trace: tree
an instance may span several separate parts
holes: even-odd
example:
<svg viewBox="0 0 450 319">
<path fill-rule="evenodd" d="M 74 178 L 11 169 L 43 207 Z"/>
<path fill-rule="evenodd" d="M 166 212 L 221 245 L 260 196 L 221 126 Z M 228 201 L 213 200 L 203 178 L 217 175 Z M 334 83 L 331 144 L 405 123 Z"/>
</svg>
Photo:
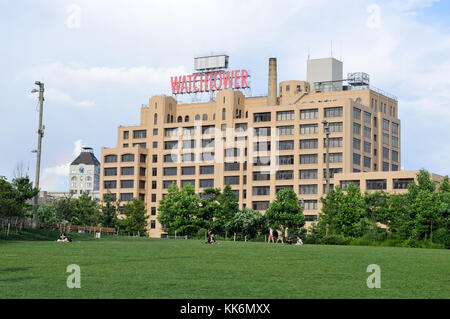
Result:
<svg viewBox="0 0 450 319">
<path fill-rule="evenodd" d="M 134 197 L 131 202 L 130 202 L 125 205 L 124 214 L 127 216 L 123 223 L 126 231 L 130 234 L 146 235 L 147 231 L 147 219 L 145 205 L 143 201 Z"/>
<path fill-rule="evenodd" d="M 314 228 L 315 233 L 320 234 L 321 237 L 329 233 L 331 234 L 338 233 L 337 226 L 337 221 L 336 216 L 338 212 L 339 208 L 343 201 L 344 196 L 345 196 L 340 187 L 336 185 L 336 188 L 329 191 L 328 194 L 320 199 L 322 203 L 322 214 L 319 215 L 318 223 Z"/>
<path fill-rule="evenodd" d="M 93 225 L 97 226 L 100 222 L 99 209 L 97 202 L 90 197 L 85 191 L 78 199 L 74 199 L 72 204 L 73 204 L 74 213 L 72 218 L 71 223 L 78 225 Z"/>
<path fill-rule="evenodd" d="M 242 234 L 242 236 L 246 236 L 249 238 L 253 238 L 258 232 L 262 231 L 265 226 L 265 219 L 263 215 L 259 211 L 255 211 L 247 208 L 244 208 L 236 213 L 226 227 L 231 231 Z"/>
<path fill-rule="evenodd" d="M 227 227 L 226 227 L 231 221 L 239 210 L 239 206 L 238 199 L 235 195 L 231 189 L 230 185 L 226 185 L 223 191 L 217 198 L 218 204 L 219 204 L 218 208 L 214 213 L 214 219 L 213 226 L 216 231 L 221 232 L 225 231 Z"/>
<path fill-rule="evenodd" d="M 286 188 L 281 190 L 277 193 L 276 198 L 269 206 L 265 214 L 265 217 L 269 225 L 276 228 L 289 228 L 292 232 L 296 232 L 303 226 L 305 222 L 305 218 L 303 214 L 303 208 L 299 205 L 299 201 L 297 196 L 293 190 L 294 189 Z"/>
<path fill-rule="evenodd" d="M 217 212 L 221 209 L 219 199 L 221 195 L 221 191 L 220 188 L 205 188 L 202 193 L 202 198 L 200 199 L 199 218 L 202 222 L 202 227 L 207 229 L 214 228 L 215 224 L 214 223 L 214 217 L 217 216 Z"/>
<path fill-rule="evenodd" d="M 119 223 L 117 216 L 119 204 L 117 200 L 116 202 L 112 194 L 108 193 L 104 195 L 103 200 L 103 206 L 102 204 L 101 209 L 100 224 L 104 227 L 112 227 L 117 228 L 117 227 Z"/>
<path fill-rule="evenodd" d="M 180 191 L 174 182 L 169 186 L 168 193 L 160 202 L 158 209 L 160 213 L 157 220 L 164 226 L 164 230 L 171 234 L 176 233 L 188 235 L 197 232 L 201 226 L 202 220 L 198 218 L 200 198 L 195 192 L 195 188 L 188 182 Z"/>
<path fill-rule="evenodd" d="M 39 193 L 38 189 L 34 188 L 28 177 L 21 177 L 13 179 L 12 183 L 8 182 L 5 177 L 0 177 L 0 216 L 7 217 L 17 216 L 18 217 L 26 217 L 31 209 L 31 204 L 28 203 L 28 200 L 34 197 Z"/>
<path fill-rule="evenodd" d="M 360 218 L 364 216 L 364 202 L 360 190 L 354 183 L 350 183 L 347 188 L 344 196 L 342 201 L 338 207 L 336 218 L 336 226 L 339 233 L 345 236 L 353 236 L 357 234 L 356 228 L 356 224 L 359 222 Z"/>
<path fill-rule="evenodd" d="M 364 205 L 364 216 L 371 221 L 371 227 L 372 233 L 376 233 L 375 232 L 377 228 L 376 223 L 378 221 L 386 221 L 387 205 L 388 195 L 383 191 L 379 191 L 371 193 L 367 192 L 363 195 Z"/>
</svg>

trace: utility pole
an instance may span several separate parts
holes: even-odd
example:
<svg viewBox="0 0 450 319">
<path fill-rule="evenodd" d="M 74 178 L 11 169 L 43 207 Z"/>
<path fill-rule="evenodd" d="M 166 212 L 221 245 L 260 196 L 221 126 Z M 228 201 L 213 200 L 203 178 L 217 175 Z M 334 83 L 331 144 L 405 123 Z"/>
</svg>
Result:
<svg viewBox="0 0 450 319">
<path fill-rule="evenodd" d="M 325 120 L 323 120 L 322 123 L 324 126 L 326 137 L 325 143 L 326 145 L 326 187 L 325 192 L 327 196 L 329 192 L 330 173 L 329 170 L 329 136 L 330 132 L 329 127 L 329 123 Z M 326 226 L 326 235 L 328 235 L 328 223 Z"/>
<path fill-rule="evenodd" d="M 321 122 L 325 125 L 324 126 L 326 137 L 325 143 L 326 145 L 326 188 L 325 193 L 328 194 L 329 190 L 330 177 L 329 166 L 329 134 L 330 136 L 329 123 L 325 120 L 324 120 Z"/>
<path fill-rule="evenodd" d="M 37 132 L 38 134 L 38 147 L 36 153 L 37 153 L 36 166 L 35 189 L 39 189 L 40 166 L 41 154 L 41 142 L 44 135 L 44 128 L 42 124 L 43 111 L 44 91 L 44 84 L 36 80 L 35 85 L 39 86 L 39 90 L 35 89 L 32 90 L 32 93 L 36 93 L 39 92 L 39 102 L 40 106 L 39 115 L 39 127 Z M 37 214 L 38 206 L 38 202 L 39 192 L 34 198 L 33 221 L 32 225 L 34 229 L 38 227 L 38 212 Z"/>
</svg>

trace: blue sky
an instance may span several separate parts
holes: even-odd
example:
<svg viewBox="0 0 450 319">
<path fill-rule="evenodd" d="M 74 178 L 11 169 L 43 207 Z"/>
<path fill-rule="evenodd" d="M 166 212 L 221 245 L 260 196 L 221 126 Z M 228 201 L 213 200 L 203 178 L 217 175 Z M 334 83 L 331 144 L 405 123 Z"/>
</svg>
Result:
<svg viewBox="0 0 450 319">
<path fill-rule="evenodd" d="M 98 158 L 102 146 L 115 147 L 118 125 L 138 125 L 140 108 L 153 94 L 170 94 L 170 75 L 191 73 L 194 55 L 215 52 L 228 52 L 231 68 L 247 68 L 251 73 L 252 94 L 265 94 L 267 90 L 267 66 L 269 57 L 278 57 L 278 80 L 305 79 L 308 51 L 312 58 L 328 57 L 333 40 L 333 55 L 344 61 L 344 73 L 361 71 L 369 73 L 373 85 L 399 97 L 399 116 L 402 122 L 402 166 L 407 170 L 424 168 L 441 175 L 449 174 L 450 150 L 450 19 L 450 1 L 417 0 L 391 1 L 302 1 L 298 0 L 264 1 L 259 0 L 235 1 L 183 1 L 179 0 L 157 1 L 119 0 L 75 1 L 4 1 L 0 4 L 1 70 L 0 83 L 1 141 L 0 174 L 11 179 L 18 164 L 34 179 L 35 173 L 35 154 L 30 152 L 37 144 L 37 98 L 30 93 L 37 79 L 46 84 L 44 115 L 45 132 L 41 168 L 41 187 L 47 190 L 63 190 L 68 188 L 67 165 L 83 145 L 93 147 Z"/>
</svg>

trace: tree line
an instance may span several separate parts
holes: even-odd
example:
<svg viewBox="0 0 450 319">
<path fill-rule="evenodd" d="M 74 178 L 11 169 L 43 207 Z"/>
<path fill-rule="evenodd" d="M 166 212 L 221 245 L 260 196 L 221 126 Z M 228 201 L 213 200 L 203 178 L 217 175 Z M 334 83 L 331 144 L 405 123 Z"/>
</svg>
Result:
<svg viewBox="0 0 450 319">
<path fill-rule="evenodd" d="M 322 212 L 319 216 L 317 224 L 312 228 L 311 241 L 325 243 L 329 242 L 344 243 L 359 238 L 362 243 L 389 242 L 393 245 L 413 247 L 428 247 L 428 243 L 440 244 L 450 248 L 450 187 L 448 175 L 444 178 L 438 189 L 427 171 L 422 170 L 417 173 L 417 180 L 410 183 L 405 193 L 388 193 L 381 191 L 361 193 L 360 189 L 351 182 L 344 192 L 338 185 L 321 199 L 322 205 Z"/>
<path fill-rule="evenodd" d="M 181 190 L 174 182 L 168 188 L 168 192 L 160 202 L 158 209 L 158 220 L 168 234 L 193 235 L 201 235 L 208 230 L 212 229 L 215 233 L 223 236 L 235 233 L 242 237 L 253 238 L 262 233 L 266 233 L 269 226 L 282 229 L 288 228 L 292 234 L 300 232 L 304 224 L 303 210 L 294 191 L 288 188 L 278 191 L 276 200 L 270 204 L 264 216 L 258 211 L 247 208 L 239 209 L 238 199 L 227 184 L 222 191 L 220 188 L 205 188 L 200 195 L 195 193 L 195 188 L 188 182 Z"/>
</svg>

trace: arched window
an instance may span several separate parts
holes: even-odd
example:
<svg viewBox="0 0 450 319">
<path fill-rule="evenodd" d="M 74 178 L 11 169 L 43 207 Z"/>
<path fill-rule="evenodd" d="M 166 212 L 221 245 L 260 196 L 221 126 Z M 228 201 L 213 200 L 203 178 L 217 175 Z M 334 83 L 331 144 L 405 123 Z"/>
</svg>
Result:
<svg viewBox="0 0 450 319">
<path fill-rule="evenodd" d="M 200 119 L 200 115 L 198 114 L 196 115 L 195 116 L 195 121 L 199 121 Z"/>
<path fill-rule="evenodd" d="M 182 122 L 182 116 L 178 116 L 177 122 L 180 123 Z"/>
<path fill-rule="evenodd" d="M 216 114 L 214 112 L 213 116 L 213 120 L 217 119 L 216 118 Z"/>
<path fill-rule="evenodd" d="M 77 177 L 76 179 L 76 176 L 74 176 L 70 179 L 73 181 L 76 181 Z"/>
<path fill-rule="evenodd" d="M 361 104 L 362 102 L 361 98 L 359 96 L 356 100 L 356 103 Z"/>
<path fill-rule="evenodd" d="M 248 111 L 246 111 L 245 116 L 245 118 L 248 118 Z"/>
<path fill-rule="evenodd" d="M 226 118 L 226 110 L 224 107 L 222 110 L 222 120 L 225 120 Z"/>
<path fill-rule="evenodd" d="M 185 122 L 189 122 L 189 117 L 187 114 L 185 117 Z"/>
<path fill-rule="evenodd" d="M 170 116 L 168 113 L 167 118 L 167 123 L 170 123 Z"/>
<path fill-rule="evenodd" d="M 170 118 L 171 119 L 170 122 L 173 123 L 174 122 L 174 118 L 172 114 Z"/>
<path fill-rule="evenodd" d="M 156 126 L 157 122 L 157 113 L 155 113 L 154 116 L 154 123 Z"/>
<path fill-rule="evenodd" d="M 239 113 L 238 117 L 241 118 L 242 114 L 240 109 L 239 111 Z"/>
<path fill-rule="evenodd" d="M 207 114 L 203 114 L 203 118 L 202 119 L 203 121 L 207 121 L 208 119 L 208 118 Z"/>
</svg>

